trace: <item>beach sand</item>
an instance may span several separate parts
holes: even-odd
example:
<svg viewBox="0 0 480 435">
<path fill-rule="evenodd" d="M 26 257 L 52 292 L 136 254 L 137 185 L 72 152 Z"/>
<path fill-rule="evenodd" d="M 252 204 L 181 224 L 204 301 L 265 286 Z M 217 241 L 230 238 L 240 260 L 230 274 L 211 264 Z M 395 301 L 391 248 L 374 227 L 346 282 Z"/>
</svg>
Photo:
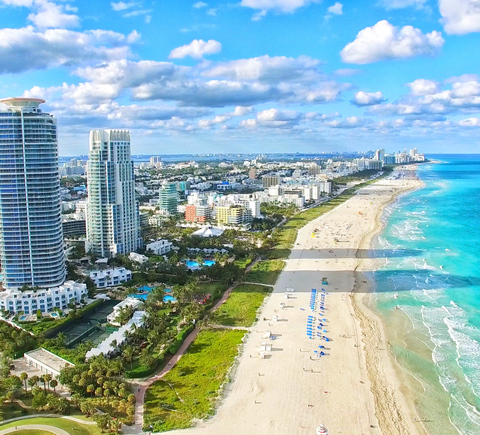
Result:
<svg viewBox="0 0 480 435">
<path fill-rule="evenodd" d="M 227 386 L 216 415 L 206 421 L 197 422 L 194 428 L 170 433 L 177 434 L 216 434 L 220 435 L 271 434 L 315 434 L 315 429 L 323 423 L 331 434 L 413 434 L 424 433 L 421 424 L 415 421 L 416 416 L 406 391 L 402 387 L 379 318 L 369 308 L 371 296 L 371 285 L 362 273 L 376 267 L 369 247 L 373 236 L 381 230 L 381 212 L 397 195 L 421 185 L 414 175 L 414 166 L 394 171 L 398 178 L 383 179 L 360 190 L 355 196 L 333 210 L 308 224 L 300 230 L 291 254 L 272 294 L 261 309 L 258 321 L 247 337 L 232 375 L 232 383 Z M 306 336 L 307 315 L 319 315 L 308 308 L 312 288 L 326 289 L 324 335 L 330 338 L 329 342 Z M 258 357 L 262 341 L 272 345 L 271 351 L 265 352 L 265 359 Z M 325 346 L 325 355 L 318 359 L 313 352 L 321 345 Z M 277 336 L 274 341 L 262 338 L 267 331 Z M 285 289 L 294 289 L 289 299 L 285 298 Z M 321 278 L 328 277 L 328 285 L 322 287 Z"/>
</svg>

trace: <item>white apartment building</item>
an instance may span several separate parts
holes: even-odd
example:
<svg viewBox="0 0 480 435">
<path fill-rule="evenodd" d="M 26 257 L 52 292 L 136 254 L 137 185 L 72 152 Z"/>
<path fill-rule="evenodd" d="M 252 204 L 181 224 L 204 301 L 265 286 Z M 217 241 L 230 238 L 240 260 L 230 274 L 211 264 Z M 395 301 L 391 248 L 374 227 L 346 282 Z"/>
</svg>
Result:
<svg viewBox="0 0 480 435">
<path fill-rule="evenodd" d="M 143 303 L 141 299 L 130 297 L 128 297 L 122 301 L 118 304 L 114 306 L 113 311 L 107 317 L 107 321 L 114 326 L 121 326 L 121 324 L 116 320 L 122 309 L 129 307 L 131 307 L 135 310 L 140 307 Z"/>
<path fill-rule="evenodd" d="M 130 134 L 128 130 L 90 130 L 90 146 L 89 159 L 87 167 L 88 185 L 87 230 L 87 238 L 86 249 L 101 257 L 111 257 L 117 254 L 127 254 L 136 250 L 141 246 L 138 203 L 135 197 L 134 164 L 131 159 L 130 142 Z"/>
<path fill-rule="evenodd" d="M 173 243 L 167 240 L 161 239 L 150 243 L 146 245 L 146 250 L 151 252 L 156 255 L 164 255 L 171 251 L 173 246 Z"/>
<path fill-rule="evenodd" d="M 72 281 L 66 281 L 63 285 L 47 289 L 37 290 L 29 290 L 23 291 L 16 289 L 8 289 L 0 293 L 0 309 L 15 313 L 34 314 L 39 310 L 43 313 L 49 312 L 56 308 L 63 309 L 67 308 L 70 303 L 79 303 L 82 299 L 87 297 L 88 292 L 85 284 Z"/>
<path fill-rule="evenodd" d="M 90 271 L 89 275 L 97 288 L 102 288 L 119 285 L 123 283 L 132 279 L 132 272 L 124 267 L 120 267 L 104 270 L 100 270 Z"/>
<path fill-rule="evenodd" d="M 134 262 L 142 264 L 148 261 L 148 257 L 147 257 L 144 255 L 133 252 L 132 251 L 129 255 L 129 259 Z"/>
</svg>

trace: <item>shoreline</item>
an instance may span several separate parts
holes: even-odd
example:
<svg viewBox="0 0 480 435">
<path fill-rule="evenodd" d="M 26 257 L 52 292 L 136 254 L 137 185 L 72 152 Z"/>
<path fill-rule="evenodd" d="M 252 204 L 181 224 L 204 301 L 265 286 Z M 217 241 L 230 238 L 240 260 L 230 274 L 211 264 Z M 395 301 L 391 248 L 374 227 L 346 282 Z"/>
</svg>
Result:
<svg viewBox="0 0 480 435">
<path fill-rule="evenodd" d="M 171 431 L 172 434 L 193 434 L 228 433 L 232 435 L 257 434 L 314 434 L 319 424 L 324 424 L 333 433 L 382 434 L 423 434 L 414 423 L 414 409 L 405 397 L 400 394 L 401 384 L 390 356 L 385 352 L 386 340 L 381 327 L 372 320 L 364 323 L 367 327 L 362 330 L 357 316 L 365 312 L 370 320 L 375 313 L 352 299 L 373 294 L 371 288 L 360 286 L 365 280 L 358 270 L 365 271 L 372 252 L 364 246 L 381 230 L 381 217 L 385 208 L 401 194 L 420 186 L 419 181 L 408 177 L 415 167 L 399 168 L 395 173 L 405 174 L 399 178 L 385 178 L 362 188 L 353 197 L 321 216 L 311 221 L 299 230 L 290 255 L 272 293 L 264 303 L 258 315 L 259 320 L 251 329 L 234 365 L 232 382 L 224 389 L 225 396 L 220 398 L 215 415 L 190 429 Z M 312 287 L 320 290 L 322 276 L 328 276 L 326 305 L 327 333 L 332 343 L 307 339 L 305 328 L 308 314 L 319 315 L 307 311 Z M 266 340 L 262 337 L 267 331 L 277 336 L 265 358 L 260 358 L 260 345 Z M 313 350 L 325 343 L 326 356 L 315 358 Z M 371 372 L 371 359 L 381 364 L 381 372 Z M 373 343 L 375 351 L 371 352 L 365 342 L 365 335 Z M 291 298 L 286 299 L 284 294 L 287 288 L 295 288 Z M 368 325 L 378 325 L 371 332 Z"/>
<path fill-rule="evenodd" d="M 375 403 L 375 411 L 382 431 L 387 434 L 394 433 L 409 435 L 413 434 L 426 435 L 427 432 L 414 406 L 409 389 L 403 386 L 398 372 L 400 368 L 394 359 L 387 336 L 386 328 L 380 317 L 373 306 L 373 299 L 375 295 L 374 283 L 364 272 L 369 269 L 377 270 L 378 259 L 370 257 L 365 259 L 359 258 L 355 270 L 355 285 L 350 297 L 350 301 L 361 330 L 364 356 L 367 362 L 367 372 L 372 385 L 371 390 Z M 382 232 L 386 225 L 383 217 L 386 209 L 404 195 L 425 187 L 424 183 L 415 176 L 418 185 L 396 192 L 388 201 L 378 208 L 373 229 L 362 237 L 357 250 L 374 248 L 373 243 L 376 237 Z M 422 426 L 412 426 L 411 421 L 418 421 Z"/>
</svg>

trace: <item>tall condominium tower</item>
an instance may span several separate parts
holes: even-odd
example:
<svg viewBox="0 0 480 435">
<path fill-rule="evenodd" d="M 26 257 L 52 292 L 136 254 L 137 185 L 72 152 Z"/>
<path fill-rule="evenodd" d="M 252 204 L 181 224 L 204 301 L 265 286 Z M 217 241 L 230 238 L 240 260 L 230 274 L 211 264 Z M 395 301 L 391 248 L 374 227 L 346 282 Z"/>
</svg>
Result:
<svg viewBox="0 0 480 435">
<path fill-rule="evenodd" d="M 177 183 L 173 182 L 168 182 L 164 181 L 161 186 L 159 193 L 159 206 L 161 213 L 168 215 L 177 215 L 178 196 L 177 187 Z"/>
<path fill-rule="evenodd" d="M 87 166 L 88 199 L 87 214 L 87 250 L 99 256 L 108 257 L 118 254 L 127 254 L 138 249 L 141 244 L 139 224 L 139 217 L 138 204 L 135 198 L 134 165 L 131 159 L 130 142 L 130 134 L 128 130 L 91 130 L 89 141 L 89 158 Z"/>
<path fill-rule="evenodd" d="M 6 110 L 0 110 L 0 247 L 4 286 L 11 289 L 18 288 L 24 285 L 43 288 L 61 285 L 65 280 L 66 274 L 61 215 L 61 207 L 58 162 L 57 130 L 56 121 L 52 115 L 42 112 L 39 106 L 45 100 L 29 98 L 9 98 L 0 100 L 6 106 Z"/>
</svg>

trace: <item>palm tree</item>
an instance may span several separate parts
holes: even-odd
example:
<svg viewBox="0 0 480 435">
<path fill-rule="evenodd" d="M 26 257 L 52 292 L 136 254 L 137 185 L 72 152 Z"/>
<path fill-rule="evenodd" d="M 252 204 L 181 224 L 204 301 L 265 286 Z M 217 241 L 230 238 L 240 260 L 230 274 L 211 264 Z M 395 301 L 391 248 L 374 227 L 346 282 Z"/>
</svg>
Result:
<svg viewBox="0 0 480 435">
<path fill-rule="evenodd" d="M 45 382 L 47 386 L 47 388 L 50 382 L 53 378 L 51 374 L 48 374 L 44 375 L 44 382 Z"/>
<path fill-rule="evenodd" d="M 127 346 L 123 351 L 123 355 L 125 360 L 130 363 L 130 370 L 132 370 L 134 350 L 132 346 Z"/>
<path fill-rule="evenodd" d="M 58 387 L 58 381 L 56 379 L 53 379 L 50 381 L 50 385 L 53 389 L 55 394 L 56 390 L 55 391 L 56 387 L 57 385 Z"/>
<path fill-rule="evenodd" d="M 20 375 L 20 378 L 24 384 L 25 392 L 27 392 L 27 384 L 28 374 L 26 372 L 22 372 Z"/>
<path fill-rule="evenodd" d="M 39 377 L 35 375 L 28 379 L 28 384 L 31 388 L 35 387 L 38 383 L 39 381 Z"/>
</svg>

